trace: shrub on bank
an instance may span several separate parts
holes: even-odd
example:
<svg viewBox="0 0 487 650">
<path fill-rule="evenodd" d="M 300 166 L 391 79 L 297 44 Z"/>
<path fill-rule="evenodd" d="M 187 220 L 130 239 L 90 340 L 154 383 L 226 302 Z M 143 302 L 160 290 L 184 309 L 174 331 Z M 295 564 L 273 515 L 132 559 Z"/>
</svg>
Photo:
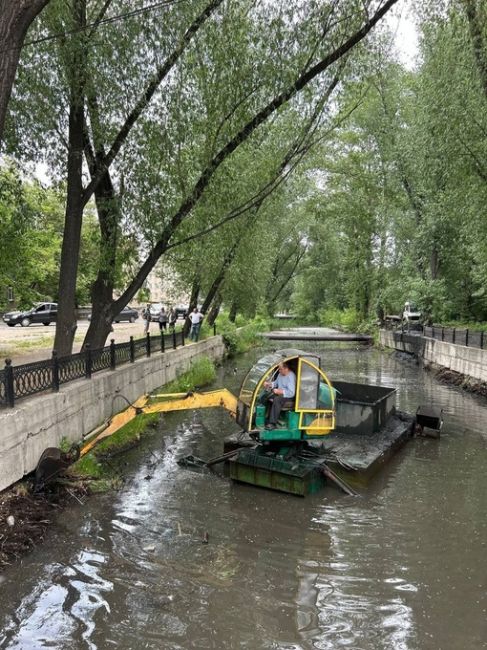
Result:
<svg viewBox="0 0 487 650">
<path fill-rule="evenodd" d="M 335 308 L 326 308 L 319 310 L 318 315 L 320 325 L 340 329 L 349 332 L 354 332 L 358 331 L 361 320 L 357 312 L 353 309 L 340 310 Z"/>
<path fill-rule="evenodd" d="M 217 322 L 217 333 L 221 334 L 229 356 L 231 357 L 247 351 L 261 342 L 260 333 L 271 329 L 271 322 L 263 317 L 258 316 L 251 320 L 247 320 L 242 326 L 242 318 L 238 320 L 239 326 L 235 323 L 231 322 L 225 314 L 218 316 Z"/>
</svg>

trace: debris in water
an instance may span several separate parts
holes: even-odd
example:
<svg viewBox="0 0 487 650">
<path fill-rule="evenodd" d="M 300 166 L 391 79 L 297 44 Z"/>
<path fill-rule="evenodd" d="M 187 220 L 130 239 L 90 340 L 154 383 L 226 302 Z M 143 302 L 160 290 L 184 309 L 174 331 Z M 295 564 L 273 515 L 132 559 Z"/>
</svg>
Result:
<svg viewBox="0 0 487 650">
<path fill-rule="evenodd" d="M 206 530 L 205 532 L 202 541 L 203 544 L 208 544 L 209 540 L 209 534 Z"/>
<path fill-rule="evenodd" d="M 182 532 L 180 523 L 179 522 L 177 523 L 178 529 L 178 536 L 182 536 Z"/>
<path fill-rule="evenodd" d="M 6 521 L 7 521 L 8 526 L 13 527 L 15 524 L 15 518 L 11 515 L 9 516 L 8 516 Z"/>
</svg>

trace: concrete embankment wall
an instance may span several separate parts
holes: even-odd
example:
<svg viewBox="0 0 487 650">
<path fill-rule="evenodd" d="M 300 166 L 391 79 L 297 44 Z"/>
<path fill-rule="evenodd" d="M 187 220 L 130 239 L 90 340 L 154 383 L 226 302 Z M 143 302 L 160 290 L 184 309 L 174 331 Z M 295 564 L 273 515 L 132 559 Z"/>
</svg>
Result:
<svg viewBox="0 0 487 650">
<path fill-rule="evenodd" d="M 62 437 L 75 442 L 104 422 L 110 416 L 125 409 L 127 405 L 121 394 L 130 402 L 169 382 L 190 368 L 193 361 L 199 357 L 205 356 L 218 361 L 224 356 L 224 346 L 221 335 L 209 339 L 160 354 L 155 354 L 149 358 L 143 358 L 114 370 L 96 374 L 89 380 L 79 380 L 63 385 L 58 393 L 46 393 L 19 401 L 15 408 L 0 410 L 0 490 L 4 489 L 35 469 L 40 456 L 47 447 L 59 446 Z"/>
<path fill-rule="evenodd" d="M 487 382 L 487 350 L 455 344 L 430 338 L 386 330 L 380 330 L 379 340 L 381 345 L 414 354 L 429 362 L 482 382 Z"/>
</svg>

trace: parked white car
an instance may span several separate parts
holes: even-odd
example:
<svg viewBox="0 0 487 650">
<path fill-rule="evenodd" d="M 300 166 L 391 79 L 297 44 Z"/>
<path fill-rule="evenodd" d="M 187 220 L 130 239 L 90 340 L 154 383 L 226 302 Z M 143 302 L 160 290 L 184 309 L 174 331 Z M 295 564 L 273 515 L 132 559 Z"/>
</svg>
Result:
<svg viewBox="0 0 487 650">
<path fill-rule="evenodd" d="M 403 312 L 402 316 L 403 324 L 409 326 L 413 324 L 419 324 L 421 320 L 422 316 L 422 312 L 418 309 L 414 303 L 407 301 L 405 303 Z"/>
</svg>

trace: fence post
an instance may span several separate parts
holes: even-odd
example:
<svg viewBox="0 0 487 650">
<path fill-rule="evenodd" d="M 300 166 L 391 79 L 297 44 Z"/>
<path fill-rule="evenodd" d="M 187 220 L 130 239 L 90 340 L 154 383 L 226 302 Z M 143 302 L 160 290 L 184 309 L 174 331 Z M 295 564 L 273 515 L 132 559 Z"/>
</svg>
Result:
<svg viewBox="0 0 487 650">
<path fill-rule="evenodd" d="M 469 330 L 467 327 L 465 337 L 465 345 L 468 346 L 469 338 Z"/>
<path fill-rule="evenodd" d="M 185 344 L 184 327 L 181 331 L 181 343 L 183 347 Z"/>
<path fill-rule="evenodd" d="M 90 379 L 92 374 L 92 356 L 90 344 L 87 344 L 85 348 L 85 377 L 86 379 Z"/>
<path fill-rule="evenodd" d="M 130 356 L 130 362 L 133 363 L 134 363 L 135 359 L 135 349 L 134 340 L 133 336 L 130 336 L 129 344 Z"/>
<path fill-rule="evenodd" d="M 217 333 L 216 326 L 216 321 L 213 325 L 213 333 L 215 337 Z"/>
<path fill-rule="evenodd" d="M 147 357 L 150 357 L 151 355 L 151 349 L 150 332 L 147 332 L 146 337 L 146 351 Z"/>
<path fill-rule="evenodd" d="M 7 358 L 5 361 L 5 370 L 4 368 L 5 376 L 5 393 L 6 401 L 7 405 L 13 408 L 15 399 L 14 388 L 13 368 L 11 364 L 11 359 Z"/>
<path fill-rule="evenodd" d="M 483 349 L 484 341 L 484 331 L 482 330 L 480 334 L 480 349 Z"/>
<path fill-rule="evenodd" d="M 160 349 L 161 353 L 164 353 L 165 351 L 165 336 L 163 332 L 161 330 L 161 334 Z"/>
<path fill-rule="evenodd" d="M 452 343 L 455 344 L 456 338 L 456 328 L 453 328 L 452 333 Z"/>
<path fill-rule="evenodd" d="M 58 392 L 60 384 L 59 379 L 59 361 L 57 351 L 53 349 L 52 354 L 52 387 L 53 391 Z"/>
<path fill-rule="evenodd" d="M 110 343 L 110 368 L 111 370 L 115 370 L 116 366 L 115 345 L 115 340 L 111 338 Z"/>
<path fill-rule="evenodd" d="M 432 338 L 435 339 L 435 329 L 433 324 L 432 327 Z"/>
<path fill-rule="evenodd" d="M 177 347 L 176 337 L 176 333 L 174 329 L 173 332 L 173 349 L 176 349 Z"/>
<path fill-rule="evenodd" d="M 444 341 L 444 326 L 442 326 L 442 336 L 441 340 Z"/>
</svg>

